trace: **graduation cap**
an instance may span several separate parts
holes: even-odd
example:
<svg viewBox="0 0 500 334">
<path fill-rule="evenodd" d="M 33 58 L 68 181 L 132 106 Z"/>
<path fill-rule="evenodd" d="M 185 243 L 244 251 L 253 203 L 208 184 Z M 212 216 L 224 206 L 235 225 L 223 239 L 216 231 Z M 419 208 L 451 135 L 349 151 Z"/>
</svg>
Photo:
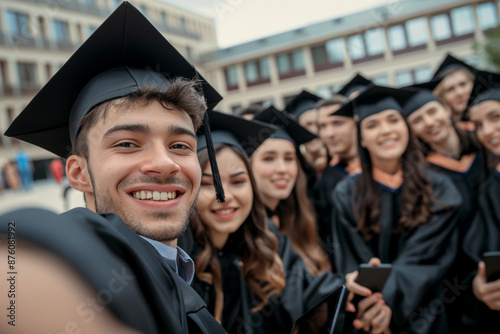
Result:
<svg viewBox="0 0 500 334">
<path fill-rule="evenodd" d="M 63 158 L 68 157 L 80 128 L 79 122 L 94 107 L 103 102 L 128 95 L 137 91 L 142 83 L 159 87 L 169 87 L 171 78 L 178 77 L 198 80 L 200 89 L 203 93 L 210 111 L 222 98 L 205 80 L 197 71 L 134 6 L 124 1 L 79 48 L 37 94 L 5 132 L 6 136 L 14 137 L 41 147 Z"/>
<path fill-rule="evenodd" d="M 217 111 L 211 111 L 209 114 L 210 130 L 213 143 L 222 143 L 239 148 L 245 152 L 250 157 L 256 149 L 278 129 L 272 125 L 258 121 L 245 119 L 245 118 Z M 204 129 L 200 129 L 197 151 L 207 148 L 206 139 L 206 135 Z"/>
<path fill-rule="evenodd" d="M 354 115 L 355 121 L 359 123 L 364 119 L 372 115 L 376 114 L 385 110 L 394 109 L 402 113 L 403 113 L 403 109 L 402 105 L 413 95 L 415 94 L 415 91 L 388 87 L 375 85 L 372 85 L 357 97 L 344 105 L 336 112 L 332 114 Z"/>
<path fill-rule="evenodd" d="M 278 127 L 278 131 L 273 133 L 270 138 L 276 138 L 288 140 L 298 146 L 318 137 L 297 123 L 291 115 L 285 112 L 281 112 L 272 105 L 258 114 L 254 119 Z"/>
<path fill-rule="evenodd" d="M 473 88 L 468 102 L 467 109 L 475 105 L 485 101 L 491 100 L 500 101 L 500 74 L 491 72 L 483 71 L 478 71 L 476 75 Z"/>
<path fill-rule="evenodd" d="M 413 112 L 419 109 L 429 102 L 435 101 L 441 103 L 439 99 L 433 94 L 431 90 L 425 89 L 407 89 L 414 92 L 414 94 L 407 96 L 405 93 L 405 98 L 401 102 L 402 109 L 403 107 L 402 113 L 406 118 L 410 116 Z"/>
<path fill-rule="evenodd" d="M 321 98 L 305 90 L 304 89 L 301 93 L 296 96 L 285 106 L 285 110 L 294 116 L 295 120 L 298 120 L 301 115 L 305 112 L 316 108 L 316 104 Z"/>
<path fill-rule="evenodd" d="M 477 71 L 475 68 L 467 64 L 463 61 L 455 57 L 448 53 L 445 58 L 438 68 L 435 72 L 433 77 L 430 81 L 439 80 L 440 81 L 451 71 L 463 68 L 468 70 L 474 75 Z"/>
<path fill-rule="evenodd" d="M 360 92 L 364 91 L 367 87 L 373 84 L 374 83 L 361 75 L 362 74 L 357 73 L 348 83 L 344 85 L 344 87 L 339 90 L 337 94 L 339 94 L 348 97 L 353 93 L 356 92 Z"/>
</svg>

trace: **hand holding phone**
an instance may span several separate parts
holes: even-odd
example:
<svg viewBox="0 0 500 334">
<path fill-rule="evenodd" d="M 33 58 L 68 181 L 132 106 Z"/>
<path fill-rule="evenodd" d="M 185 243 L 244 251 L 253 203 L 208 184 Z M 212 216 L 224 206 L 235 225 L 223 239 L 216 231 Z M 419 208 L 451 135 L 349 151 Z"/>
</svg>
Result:
<svg viewBox="0 0 500 334">
<path fill-rule="evenodd" d="M 485 263 L 486 269 L 486 273 L 487 281 L 489 282 L 494 281 L 500 279 L 500 251 L 495 251 L 491 252 L 487 252 L 483 253 L 483 258 Z"/>
</svg>

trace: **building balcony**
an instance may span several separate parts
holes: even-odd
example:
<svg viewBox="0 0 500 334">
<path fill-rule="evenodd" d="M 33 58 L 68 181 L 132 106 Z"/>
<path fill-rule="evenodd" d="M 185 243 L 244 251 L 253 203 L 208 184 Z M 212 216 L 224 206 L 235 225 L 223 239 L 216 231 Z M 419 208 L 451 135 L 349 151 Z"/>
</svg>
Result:
<svg viewBox="0 0 500 334">
<path fill-rule="evenodd" d="M 37 85 L 22 85 L 18 86 L 8 85 L 4 85 L 2 88 L 0 85 L 0 98 L 5 97 L 28 97 L 28 98 L 33 96 L 39 91 L 41 87 Z"/>
<path fill-rule="evenodd" d="M 10 48 L 29 48 L 41 50 L 58 51 L 75 51 L 79 47 L 79 43 L 64 42 L 52 40 L 45 38 L 35 37 L 31 37 L 8 33 L 0 32 L 0 46 L 6 46 Z"/>
</svg>

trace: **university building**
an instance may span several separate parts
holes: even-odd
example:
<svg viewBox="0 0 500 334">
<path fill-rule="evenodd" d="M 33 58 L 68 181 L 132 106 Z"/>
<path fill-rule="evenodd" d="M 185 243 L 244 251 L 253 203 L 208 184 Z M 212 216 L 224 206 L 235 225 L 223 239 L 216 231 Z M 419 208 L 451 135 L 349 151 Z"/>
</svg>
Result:
<svg viewBox="0 0 500 334">
<path fill-rule="evenodd" d="M 379 84 L 399 87 L 428 80 L 448 51 L 474 65 L 482 65 L 480 57 L 474 54 L 473 45 L 484 41 L 488 29 L 498 26 L 499 1 L 445 0 L 400 0 L 391 4 L 313 24 L 293 30 L 215 51 L 203 56 L 204 69 L 212 83 L 224 97 L 218 108 L 229 113 L 251 105 L 267 106 L 273 104 L 278 108 L 283 108 L 288 97 L 298 94 L 303 88 L 327 98 L 358 72 Z"/>
<path fill-rule="evenodd" d="M 273 104 L 278 108 L 283 108 L 287 99 L 305 89 L 327 98 L 358 72 L 377 83 L 399 87 L 428 80 L 437 66 L 448 52 L 474 65 L 481 65 L 481 57 L 475 54 L 473 44 L 484 42 L 489 29 L 499 26 L 499 1 L 447 0 L 402 0 L 383 6 L 340 17 L 332 15 L 332 19 L 223 49 L 217 47 L 214 19 L 193 13 L 157 0 L 131 0 L 184 56 L 191 61 L 224 98 L 216 109 L 227 112 L 235 112 L 250 105 L 266 106 Z M 119 4 L 122 0 L 1 0 L 0 5 L 0 130 L 2 134 L 39 89 L 61 66 L 78 47 Z M 0 135 L 0 157 L 11 160 L 19 149 L 27 150 L 34 161 L 54 158 L 52 154 L 28 144 Z"/>
</svg>

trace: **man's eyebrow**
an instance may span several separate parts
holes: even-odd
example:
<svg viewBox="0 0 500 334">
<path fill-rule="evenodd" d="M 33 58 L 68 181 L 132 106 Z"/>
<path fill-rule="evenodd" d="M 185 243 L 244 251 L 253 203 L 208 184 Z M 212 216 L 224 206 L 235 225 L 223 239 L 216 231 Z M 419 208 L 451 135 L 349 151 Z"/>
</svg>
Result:
<svg viewBox="0 0 500 334">
<path fill-rule="evenodd" d="M 151 129 L 150 129 L 149 125 L 141 124 L 121 124 L 113 127 L 109 129 L 104 133 L 103 138 L 105 138 L 116 132 L 121 131 L 125 131 L 143 134 L 147 134 L 150 133 Z"/>
<path fill-rule="evenodd" d="M 197 135 L 192 131 L 189 129 L 188 128 L 176 125 L 170 125 L 169 128 L 169 134 L 172 135 L 188 135 L 196 139 L 197 139 Z"/>
</svg>

